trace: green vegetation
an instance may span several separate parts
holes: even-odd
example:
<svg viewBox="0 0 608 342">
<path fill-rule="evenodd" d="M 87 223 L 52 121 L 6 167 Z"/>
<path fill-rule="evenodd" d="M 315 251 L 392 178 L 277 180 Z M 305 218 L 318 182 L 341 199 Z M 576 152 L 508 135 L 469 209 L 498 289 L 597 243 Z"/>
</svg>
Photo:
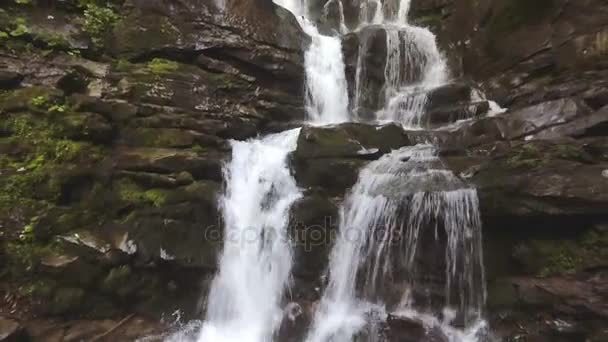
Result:
<svg viewBox="0 0 608 342">
<path fill-rule="evenodd" d="M 589 230 L 577 238 L 559 239 L 540 239 L 529 241 L 517 248 L 530 250 L 524 261 L 534 267 L 530 270 L 535 272 L 540 276 L 549 276 L 559 274 L 565 274 L 578 272 L 600 265 L 608 256 L 608 233 Z"/>
<path fill-rule="evenodd" d="M 20 37 L 25 35 L 29 33 L 29 29 L 25 20 L 25 19 L 21 18 L 17 18 L 13 23 L 14 28 L 9 32 L 10 36 L 15 37 Z"/>
<path fill-rule="evenodd" d="M 41 95 L 33 98 L 32 99 L 30 102 L 31 105 L 35 107 L 45 109 L 49 107 L 49 100 L 47 96 L 45 95 Z"/>
<path fill-rule="evenodd" d="M 581 162 L 587 162 L 590 158 L 586 152 L 579 146 L 570 144 L 553 144 L 545 146 L 532 143 L 527 143 L 514 148 L 513 153 L 507 160 L 507 165 L 513 168 L 520 168 L 533 169 L 547 163 L 551 160 L 561 159 L 566 160 L 571 160 Z"/>
<path fill-rule="evenodd" d="M 70 109 L 65 105 L 61 104 L 54 100 L 50 93 L 45 93 L 43 89 L 30 88 L 6 94 L 0 99 L 0 108 L 7 108 L 18 111 L 13 113 L 3 114 L 0 130 L 9 136 L 1 140 L 2 144 L 9 150 L 19 151 L 19 153 L 7 153 L 0 156 L 0 169 L 4 171 L 0 181 L 0 186 L 4 190 L 0 194 L 0 205 L 10 207 L 16 203 L 30 199 L 38 200 L 55 201 L 60 198 L 62 188 L 66 175 L 76 164 L 85 165 L 96 162 L 102 155 L 102 149 L 87 142 L 70 140 L 68 134 L 74 127 L 65 113 Z"/>
<path fill-rule="evenodd" d="M 166 193 L 162 190 L 158 189 L 152 189 L 145 191 L 135 183 L 126 179 L 124 179 L 114 184 L 121 200 L 133 204 L 150 204 L 159 207 L 166 203 L 167 199 Z"/>
<path fill-rule="evenodd" d="M 516 149 L 515 150 L 515 154 L 508 159 L 507 163 L 510 167 L 517 168 L 534 168 L 540 166 L 545 162 L 542 154 L 540 150 L 537 146 L 530 144 L 525 144 Z"/>
<path fill-rule="evenodd" d="M 94 44 L 98 47 L 103 47 L 106 37 L 111 31 L 120 18 L 118 14 L 111 8 L 107 7 L 101 7 L 93 3 L 91 3 L 86 5 L 84 12 L 85 21 L 83 27 L 84 31 L 88 34 Z"/>
<path fill-rule="evenodd" d="M 171 61 L 164 59 L 159 58 L 155 58 L 147 64 L 147 68 L 151 73 L 159 75 L 170 73 L 175 71 L 179 69 L 179 65 L 177 62 Z"/>
</svg>

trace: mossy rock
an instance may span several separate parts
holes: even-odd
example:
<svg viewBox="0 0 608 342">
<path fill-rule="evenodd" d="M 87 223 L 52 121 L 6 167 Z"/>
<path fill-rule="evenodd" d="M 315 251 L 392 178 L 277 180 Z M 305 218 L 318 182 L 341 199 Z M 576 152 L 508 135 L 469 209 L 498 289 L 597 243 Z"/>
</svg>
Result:
<svg viewBox="0 0 608 342">
<path fill-rule="evenodd" d="M 123 298 L 130 296 L 137 290 L 139 285 L 131 269 L 128 265 L 124 265 L 111 269 L 101 283 L 101 289 L 106 293 Z"/>
<path fill-rule="evenodd" d="M 86 293 L 83 289 L 77 288 L 59 288 L 55 293 L 48 307 L 51 314 L 60 315 L 77 312 L 80 310 L 85 298 Z"/>
<path fill-rule="evenodd" d="M 176 148 L 190 147 L 195 143 L 195 136 L 191 131 L 171 128 L 151 128 L 137 127 L 139 128 L 125 129 L 121 134 L 122 139 L 131 146 L 154 147 L 178 147 Z"/>
<path fill-rule="evenodd" d="M 180 41 L 182 34 L 178 28 L 173 24 L 167 16 L 149 13 L 143 14 L 136 10 L 115 24 L 113 31 L 113 37 L 109 46 L 112 53 L 121 58 L 129 59 L 146 54 L 152 51 L 169 47 L 173 47 Z M 147 39 L 141 39 L 141 28 L 145 28 Z"/>
<path fill-rule="evenodd" d="M 0 95 L 0 111 L 9 112 L 21 111 L 23 110 L 44 111 L 53 103 L 61 99 L 63 95 L 63 91 L 54 88 L 36 87 L 29 87 L 27 88 L 19 89 L 5 93 Z"/>
<path fill-rule="evenodd" d="M 537 239 L 521 243 L 514 249 L 514 256 L 526 272 L 542 276 L 546 276 L 575 273 L 608 265 L 608 233 L 589 230 L 575 238 L 569 238 Z"/>
<path fill-rule="evenodd" d="M 61 117 L 63 123 L 63 130 L 68 137 L 79 140 L 87 140 L 98 143 L 108 143 L 112 141 L 113 137 L 113 129 L 109 122 L 102 116 L 94 113 L 72 112 Z"/>
</svg>

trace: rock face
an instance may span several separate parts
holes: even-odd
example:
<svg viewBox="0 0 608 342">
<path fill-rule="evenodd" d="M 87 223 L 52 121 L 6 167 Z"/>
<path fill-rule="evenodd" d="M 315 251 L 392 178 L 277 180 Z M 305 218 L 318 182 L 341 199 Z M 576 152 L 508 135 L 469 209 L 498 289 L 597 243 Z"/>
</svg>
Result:
<svg viewBox="0 0 608 342">
<path fill-rule="evenodd" d="M 119 318 L 137 310 L 155 316 L 180 310 L 185 314 L 199 316 L 204 306 L 197 301 L 215 270 L 222 239 L 222 222 L 217 203 L 222 181 L 222 166 L 230 152 L 229 139 L 248 139 L 274 126 L 303 120 L 303 55 L 310 41 L 291 14 L 267 0 L 213 2 L 209 1 L 134 1 L 100 3 L 69 1 L 10 2 L 0 10 L 0 184 L 0 258 L 4 261 L 0 267 L 0 314 L 11 308 L 27 320 L 35 315 L 85 319 Z M 63 340 L 89 340 L 111 328 L 114 322 L 86 322 L 56 332 L 67 331 Z M 47 340 L 35 324 L 23 324 L 33 340 Z M 132 340 L 136 336 L 120 329 L 118 340 Z M 134 335 L 141 336 L 155 329 L 133 327 Z"/>
<path fill-rule="evenodd" d="M 447 1 L 412 1 L 411 21 L 433 28 L 454 75 L 474 80 L 487 96 L 509 109 L 506 113 L 470 121 L 459 126 L 436 131 L 414 132 L 419 140 L 429 139 L 441 146 L 444 161 L 460 176 L 477 187 L 484 218 L 485 257 L 489 290 L 488 305 L 493 329 L 504 338 L 520 337 L 542 341 L 553 339 L 601 341 L 606 333 L 596 327 L 607 324 L 603 306 L 607 299 L 601 285 L 606 256 L 601 250 L 606 248 L 604 225 L 608 221 L 605 195 L 607 182 L 606 135 L 606 58 L 605 29 L 608 23 L 605 3 L 601 1 L 574 2 L 555 0 L 530 2 L 493 0 L 482 1 L 451 0 Z"/>
<path fill-rule="evenodd" d="M 396 125 L 378 126 L 348 123 L 329 128 L 309 127 L 303 128 L 299 136 L 297 149 L 292 156 L 292 164 L 298 185 L 305 188 L 319 188 L 331 194 L 342 194 L 356 182 L 359 168 L 364 165 L 367 161 L 376 159 L 392 150 L 412 144 L 402 129 Z"/>
<path fill-rule="evenodd" d="M 142 336 L 160 339 L 165 327 L 131 312 L 155 315 L 182 310 L 185 318 L 200 317 L 206 306 L 202 298 L 215 271 L 223 233 L 218 201 L 223 181 L 222 168 L 230 154 L 230 139 L 242 140 L 298 124 L 304 119 L 304 52 L 310 42 L 292 15 L 269 0 L 115 0 L 104 2 L 62 1 L 9 1 L 0 11 L 0 260 L 0 342 L 28 337 L 35 341 L 89 340 L 100 337 L 129 341 Z M 304 195 L 291 209 L 290 237 L 294 243 L 294 286 L 288 298 L 295 320 L 283 322 L 292 341 L 298 341 L 312 316 L 339 221 L 339 205 L 364 165 L 399 147 L 431 142 L 437 145 L 443 164 L 478 190 L 483 218 L 490 326 L 502 338 L 541 341 L 605 341 L 608 316 L 605 271 L 608 267 L 608 97 L 607 44 L 608 9 L 605 1 L 527 0 L 413 0 L 411 22 L 432 28 L 449 62 L 453 80 L 448 84 L 428 91 L 424 130 L 404 131 L 400 126 L 352 123 L 326 127 L 303 127 L 289 165 Z M 359 100 L 353 109 L 364 122 L 384 101 L 387 30 L 373 25 L 342 37 L 350 98 Z M 446 341 L 448 337 L 416 320 L 391 316 L 381 337 L 387 341 Z M 326 33 L 338 30 L 338 1 L 309 1 L 311 12 Z M 346 27 L 355 28 L 360 14 L 359 1 L 342 1 Z M 479 90 L 509 110 L 489 116 L 490 102 L 478 94 Z M 365 82 L 356 95 L 356 67 L 365 64 Z"/>
</svg>

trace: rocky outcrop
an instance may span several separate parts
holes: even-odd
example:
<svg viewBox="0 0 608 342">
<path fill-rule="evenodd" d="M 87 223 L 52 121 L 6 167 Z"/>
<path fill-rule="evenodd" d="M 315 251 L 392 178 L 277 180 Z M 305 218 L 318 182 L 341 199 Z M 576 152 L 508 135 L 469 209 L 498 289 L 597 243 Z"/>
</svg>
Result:
<svg viewBox="0 0 608 342">
<path fill-rule="evenodd" d="M 481 83 L 488 95 L 504 106 L 515 108 L 560 98 L 578 96 L 595 110 L 607 104 L 605 77 L 605 27 L 608 20 L 606 16 L 606 4 L 601 1 L 591 1 L 580 3 L 558 0 L 537 1 L 533 3 L 521 0 L 514 1 L 492 0 L 477 1 L 454 0 L 450 1 L 412 1 L 412 19 L 418 23 L 430 26 L 438 35 L 439 42 L 449 59 L 453 73 L 470 77 Z"/>
<path fill-rule="evenodd" d="M 292 166 L 298 185 L 304 188 L 319 188 L 328 193 L 336 195 L 341 195 L 356 182 L 358 175 L 358 170 L 370 160 L 376 159 L 392 150 L 412 144 L 401 127 L 394 125 L 378 126 L 350 123 L 329 127 L 304 127 L 300 134 L 296 151 L 292 155 Z"/>
<path fill-rule="evenodd" d="M 182 310 L 184 317 L 199 317 L 205 303 L 191 300 L 206 291 L 221 249 L 222 226 L 217 203 L 223 180 L 222 167 L 230 153 L 229 139 L 241 140 L 294 125 L 303 119 L 303 51 L 310 42 L 291 15 L 268 0 L 203 1 L 199 0 L 115 0 L 103 5 L 76 1 L 10 1 L 0 11 L 0 239 L 0 323 L 0 341 L 26 334 L 34 340 L 91 340 L 99 337 L 127 341 L 144 335 L 162 340 L 157 322 L 131 315 L 134 311 L 151 315 Z M 608 201 L 608 94 L 606 90 L 606 5 L 603 1 L 441 0 L 412 2 L 412 22 L 434 29 L 455 77 L 450 84 L 427 91 L 426 130 L 404 131 L 397 125 L 342 124 L 331 127 L 303 127 L 289 164 L 304 195 L 291 209 L 290 237 L 294 243 L 294 276 L 288 308 L 295 318 L 284 322 L 289 335 L 303 335 L 315 309 L 339 219 L 339 203 L 357 180 L 360 168 L 396 148 L 429 142 L 437 144 L 442 163 L 478 190 L 483 218 L 488 287 L 488 317 L 498 335 L 511 338 L 605 341 L 606 334 L 606 229 Z M 383 106 L 388 33 L 382 27 L 370 26 L 343 37 L 350 97 L 360 96 L 354 109 L 362 120 Z M 419 321 L 391 316 L 383 337 L 388 340 L 443 341 L 446 337 Z M 312 10 L 327 32 L 337 29 L 337 1 L 310 1 Z M 342 1 L 347 27 L 356 26 L 360 8 L 356 1 Z M 476 92 L 478 88 L 510 110 L 486 117 L 490 103 Z M 356 95 L 356 68 L 360 61 L 365 67 L 365 81 Z"/>
<path fill-rule="evenodd" d="M 68 326 L 59 321 L 50 323 L 48 333 L 59 340 L 88 340 L 107 331 L 120 340 L 131 340 L 158 329 L 138 328 L 132 319 L 120 324 L 115 335 L 111 327 L 135 310 L 152 317 L 180 309 L 186 315 L 199 315 L 204 306 L 194 299 L 205 291 L 216 266 L 222 239 L 222 224 L 217 206 L 222 179 L 222 166 L 230 152 L 229 139 L 248 139 L 276 126 L 303 120 L 303 52 L 310 42 L 290 13 L 266 0 L 226 1 L 224 7 L 213 1 L 134 1 L 100 3 L 69 1 L 10 2 L 0 10 L 0 183 L 0 257 L 4 261 L 0 267 L 0 314 L 14 313 L 33 340 L 46 340 L 42 322 L 30 323 L 31 316 L 89 319 L 120 318 L 115 321 L 86 321 Z"/>
</svg>

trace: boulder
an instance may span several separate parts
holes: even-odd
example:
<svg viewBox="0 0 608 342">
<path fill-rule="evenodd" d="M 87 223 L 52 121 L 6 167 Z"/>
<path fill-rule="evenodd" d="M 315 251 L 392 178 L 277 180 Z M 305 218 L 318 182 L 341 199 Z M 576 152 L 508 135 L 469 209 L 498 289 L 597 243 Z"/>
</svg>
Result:
<svg viewBox="0 0 608 342">
<path fill-rule="evenodd" d="M 555 139 L 565 137 L 573 137 L 577 138 L 589 136 L 608 136 L 608 106 L 606 106 L 601 109 L 591 114 L 578 117 L 567 124 L 551 127 L 541 131 L 538 133 L 533 135 L 534 139 Z"/>
<path fill-rule="evenodd" d="M 607 193 L 608 189 L 605 173 L 608 163 L 588 153 L 581 142 L 571 141 L 536 141 L 514 143 L 512 146 L 498 143 L 477 147 L 468 157 L 448 156 L 444 158 L 450 168 L 476 186 L 479 192 L 482 214 L 486 217 L 523 217 L 546 216 L 591 215 L 603 215 L 608 203 Z"/>
<path fill-rule="evenodd" d="M 18 73 L 9 71 L 0 71 L 0 89 L 7 89 L 16 88 L 20 83 L 23 78 L 23 76 Z"/>
<path fill-rule="evenodd" d="M 19 322 L 15 320 L 9 318 L 1 317 L 0 315 L 0 342 L 16 342 L 27 339 L 24 333 L 23 328 Z"/>
<path fill-rule="evenodd" d="M 173 173 L 185 171 L 190 172 L 194 177 L 215 180 L 221 180 L 221 171 L 224 155 L 216 151 L 206 151 L 199 153 L 185 150 L 162 148 L 149 148 L 145 147 L 129 148 L 118 148 L 114 152 L 113 160 L 116 164 L 118 170 L 137 171 L 157 173 Z"/>
<path fill-rule="evenodd" d="M 367 161 L 376 159 L 383 155 L 395 149 L 412 144 L 409 138 L 400 127 L 393 124 L 384 126 L 349 123 L 326 127 L 305 127 L 301 130 L 296 150 L 291 154 L 291 165 L 295 171 L 294 176 L 300 187 L 320 187 L 332 194 L 342 194 L 356 182 L 359 170 Z"/>
<path fill-rule="evenodd" d="M 383 27 L 376 25 L 371 25 L 363 28 L 358 32 L 346 36 L 345 40 L 347 43 L 343 45 L 343 51 L 346 68 L 346 78 L 349 84 L 349 94 L 356 115 L 363 118 L 368 118 L 369 115 L 379 109 L 384 105 L 384 95 L 383 88 L 385 84 L 385 79 L 384 72 L 386 63 L 387 49 L 387 45 L 386 31 Z M 357 73 L 357 65 L 365 65 L 364 72 Z"/>
<path fill-rule="evenodd" d="M 393 315 L 389 315 L 386 324 L 386 342 L 446 342 L 450 339 L 441 330 L 438 326 L 429 326 L 421 319 L 398 316 Z"/>
<path fill-rule="evenodd" d="M 295 261 L 293 272 L 297 277 L 304 277 L 312 279 L 318 279 L 326 269 L 328 262 L 330 250 L 333 245 L 334 237 L 339 221 L 339 211 L 336 203 L 322 195 L 313 193 L 304 197 L 296 202 L 291 208 L 290 217 L 290 235 L 294 245 Z"/>
<path fill-rule="evenodd" d="M 498 116 L 503 136 L 508 139 L 518 139 L 538 132 L 544 129 L 564 124 L 582 116 L 589 114 L 590 110 L 584 103 L 575 99 L 567 98 L 542 103 L 517 110 L 508 112 Z"/>
<path fill-rule="evenodd" d="M 301 132 L 298 141 L 297 149 L 293 154 L 294 158 L 299 159 L 342 158 L 350 158 L 373 159 L 380 155 L 410 144 L 408 137 L 400 127 L 394 124 L 382 126 L 348 123 L 329 127 L 304 127 Z"/>
<path fill-rule="evenodd" d="M 489 105 L 487 101 L 481 101 L 483 102 L 468 103 L 451 105 L 434 108 L 425 113 L 423 121 L 427 122 L 423 125 L 426 127 L 438 127 L 454 123 L 458 121 L 463 120 L 481 117 L 487 113 L 489 109 Z"/>
<path fill-rule="evenodd" d="M 196 53 L 210 53 L 215 60 L 229 58 L 239 66 L 250 65 L 262 72 L 285 79 L 290 76 L 301 78 L 303 56 L 302 49 L 308 43 L 308 39 L 302 31 L 294 17 L 286 10 L 274 5 L 271 1 L 257 0 L 240 1 L 228 0 L 223 8 L 214 2 L 207 3 L 195 0 L 186 0 L 177 5 L 166 1 L 133 1 L 133 5 L 125 15 L 124 19 L 116 25 L 111 43 L 111 51 L 118 56 L 132 59 L 164 51 L 176 51 L 187 54 Z M 144 31 L 149 39 L 141 40 L 139 34 Z M 282 30 L 275 29 L 282 26 Z"/>
</svg>

